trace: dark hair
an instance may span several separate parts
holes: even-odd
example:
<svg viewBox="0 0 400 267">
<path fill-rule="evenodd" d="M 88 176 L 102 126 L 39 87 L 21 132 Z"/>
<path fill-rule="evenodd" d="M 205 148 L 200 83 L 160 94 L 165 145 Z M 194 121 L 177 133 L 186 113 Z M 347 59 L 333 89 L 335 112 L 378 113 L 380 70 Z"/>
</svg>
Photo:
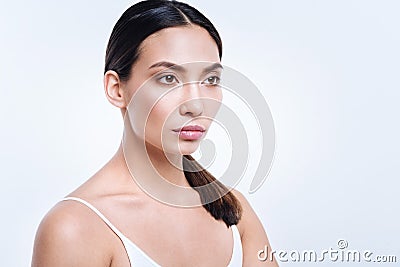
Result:
<svg viewBox="0 0 400 267">
<path fill-rule="evenodd" d="M 132 66 L 139 56 L 140 45 L 148 36 L 160 30 L 171 27 L 184 26 L 195 24 L 207 30 L 210 35 L 215 41 L 218 47 L 220 60 L 222 56 L 222 44 L 221 39 L 217 31 L 211 22 L 202 14 L 196 9 L 187 4 L 176 1 L 160 0 L 149 0 L 140 2 L 132 6 L 125 11 L 115 25 L 112 32 L 106 49 L 105 68 L 104 73 L 109 70 L 113 70 L 118 73 L 120 79 L 124 81 L 129 79 Z"/>
<path fill-rule="evenodd" d="M 210 35 L 215 41 L 218 48 L 220 59 L 222 56 L 222 41 L 217 31 L 211 22 L 201 13 L 196 9 L 187 4 L 178 1 L 158 0 L 151 0 L 137 3 L 127 9 L 119 19 L 113 29 L 106 50 L 105 67 L 104 74 L 109 70 L 115 71 L 119 76 L 122 81 L 128 80 L 133 65 L 140 55 L 140 47 L 142 43 L 147 37 L 156 32 L 165 28 L 192 25 L 197 25 L 207 30 Z M 227 226 L 237 224 L 240 219 L 242 211 L 241 205 L 239 201 L 227 187 L 217 180 L 189 155 L 184 155 L 183 162 L 183 169 L 191 171 L 183 171 L 188 182 L 199 194 L 204 208 L 217 220 L 223 220 Z M 212 183 L 214 183 L 210 186 L 203 186 Z M 217 199 L 214 201 L 207 201 Z"/>
</svg>

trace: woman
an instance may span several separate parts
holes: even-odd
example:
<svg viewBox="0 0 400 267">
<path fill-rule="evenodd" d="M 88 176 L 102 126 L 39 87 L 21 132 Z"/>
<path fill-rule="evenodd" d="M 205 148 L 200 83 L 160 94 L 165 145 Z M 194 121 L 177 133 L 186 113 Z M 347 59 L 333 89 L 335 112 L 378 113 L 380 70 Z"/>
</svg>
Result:
<svg viewBox="0 0 400 267">
<path fill-rule="evenodd" d="M 32 266 L 212 266 L 277 266 L 275 261 L 259 261 L 257 255 L 259 251 L 269 245 L 263 226 L 245 198 L 237 191 L 229 190 L 204 169 L 190 156 L 197 148 L 201 139 L 205 134 L 215 113 L 222 98 L 221 90 L 218 85 L 222 69 L 220 62 L 222 54 L 222 45 L 218 33 L 210 21 L 194 8 L 186 4 L 174 1 L 156 0 L 137 3 L 126 10 L 114 27 L 107 47 L 104 80 L 105 93 L 110 103 L 119 108 L 125 120 L 124 137 L 118 150 L 111 160 L 85 183 L 50 210 L 40 224 L 35 241 Z M 168 182 L 166 188 L 161 181 Z"/>
</svg>

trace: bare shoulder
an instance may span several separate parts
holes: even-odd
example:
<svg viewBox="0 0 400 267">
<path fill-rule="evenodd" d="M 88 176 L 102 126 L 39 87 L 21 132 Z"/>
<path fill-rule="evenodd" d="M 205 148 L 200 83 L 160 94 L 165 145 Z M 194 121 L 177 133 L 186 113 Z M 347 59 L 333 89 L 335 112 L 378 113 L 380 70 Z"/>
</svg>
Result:
<svg viewBox="0 0 400 267">
<path fill-rule="evenodd" d="M 103 240 L 105 233 L 99 229 L 102 225 L 95 220 L 96 218 L 82 205 L 74 201 L 61 201 L 52 208 L 42 220 L 37 231 L 35 241 L 32 262 L 33 267 L 39 266 L 43 267 L 50 266 L 110 266 L 112 254 L 107 252 L 107 243 Z"/>
<path fill-rule="evenodd" d="M 261 222 L 251 206 L 251 205 L 244 195 L 236 189 L 232 189 L 232 192 L 239 201 L 241 205 L 242 209 L 242 215 L 240 220 L 237 226 L 242 237 L 242 238 L 246 236 L 246 232 L 254 231 L 254 226 L 258 226 L 257 227 L 260 232 L 261 229 L 258 228 L 262 227 L 262 226 Z M 263 228 L 262 232 L 265 232 Z"/>
<path fill-rule="evenodd" d="M 260 261 L 258 258 L 258 252 L 263 249 L 267 246 L 271 249 L 271 247 L 265 230 L 260 220 L 248 201 L 244 195 L 233 188 L 232 192 L 235 196 L 240 202 L 242 207 L 242 216 L 237 226 L 240 233 L 242 243 L 243 251 L 243 267 L 252 266 L 267 266 L 274 267 L 278 266 L 276 260 L 272 261 L 269 260 L 265 261 Z"/>
</svg>

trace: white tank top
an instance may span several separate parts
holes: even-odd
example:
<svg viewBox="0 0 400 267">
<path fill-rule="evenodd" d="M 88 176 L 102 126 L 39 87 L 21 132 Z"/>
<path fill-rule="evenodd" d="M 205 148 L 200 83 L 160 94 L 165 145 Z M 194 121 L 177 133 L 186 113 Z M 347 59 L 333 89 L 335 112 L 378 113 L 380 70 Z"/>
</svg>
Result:
<svg viewBox="0 0 400 267">
<path fill-rule="evenodd" d="M 158 264 L 135 244 L 117 229 L 101 212 L 92 205 L 86 201 L 82 199 L 74 197 L 67 197 L 61 200 L 72 200 L 77 201 L 83 204 L 89 208 L 99 216 L 108 226 L 119 238 L 122 242 L 127 254 L 131 267 L 162 267 Z M 230 262 L 227 267 L 238 267 L 242 266 L 242 247 L 240 235 L 236 225 L 232 225 L 230 228 L 232 229 L 233 239 L 234 242 L 232 256 Z"/>
</svg>

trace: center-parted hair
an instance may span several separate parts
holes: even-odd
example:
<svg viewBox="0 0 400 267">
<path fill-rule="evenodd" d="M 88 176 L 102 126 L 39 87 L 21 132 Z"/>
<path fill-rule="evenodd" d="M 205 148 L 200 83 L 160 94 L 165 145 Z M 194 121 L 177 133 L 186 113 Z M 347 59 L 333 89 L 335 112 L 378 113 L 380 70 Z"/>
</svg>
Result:
<svg viewBox="0 0 400 267">
<path fill-rule="evenodd" d="M 149 36 L 156 32 L 169 27 L 180 27 L 184 26 L 197 25 L 207 30 L 217 45 L 220 59 L 222 56 L 222 41 L 217 31 L 211 22 L 201 13 L 196 9 L 188 4 L 176 1 L 160 0 L 149 0 L 140 2 L 129 7 L 121 16 L 113 28 L 106 50 L 105 65 L 104 74 L 109 70 L 114 70 L 122 81 L 127 81 L 131 76 L 132 67 L 140 56 L 141 43 Z M 184 170 L 190 170 L 184 172 L 186 178 L 191 187 L 199 193 L 204 208 L 217 220 L 223 220 L 227 226 L 237 224 L 241 217 L 242 209 L 239 200 L 220 182 L 189 155 L 184 155 L 183 166 Z M 218 199 L 209 203 L 208 199 Z"/>
</svg>

